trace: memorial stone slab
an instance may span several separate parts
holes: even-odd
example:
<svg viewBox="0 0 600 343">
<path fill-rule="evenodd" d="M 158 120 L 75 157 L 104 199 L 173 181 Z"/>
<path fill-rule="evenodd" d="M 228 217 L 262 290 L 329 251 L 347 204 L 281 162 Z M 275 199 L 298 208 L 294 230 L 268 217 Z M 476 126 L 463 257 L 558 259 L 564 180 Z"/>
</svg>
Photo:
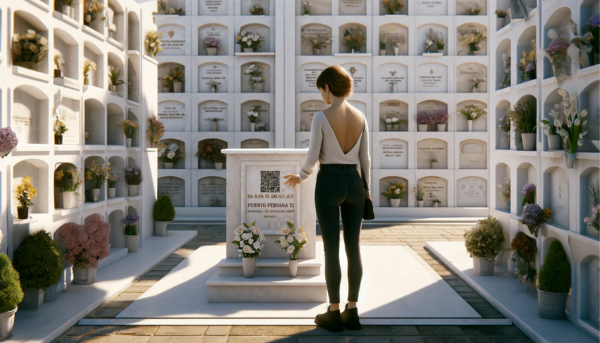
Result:
<svg viewBox="0 0 600 343">
<path fill-rule="evenodd" d="M 217 131 L 228 131 L 228 106 L 225 102 L 210 100 L 201 103 L 198 105 L 199 115 L 199 131 L 211 131 L 212 123 L 213 119 L 218 119 L 217 126 Z"/>
<path fill-rule="evenodd" d="M 220 44 L 217 50 L 217 55 L 221 55 L 225 56 L 228 55 L 229 38 L 228 29 L 226 26 L 214 24 L 208 24 L 210 25 L 203 26 L 198 29 L 199 33 L 198 52 L 199 55 L 208 55 L 207 50 L 203 43 L 204 39 L 209 38 L 214 38 L 218 40 Z"/>
<path fill-rule="evenodd" d="M 379 66 L 379 79 L 376 86 L 378 89 L 378 93 L 408 93 L 408 67 L 405 65 L 397 63 L 386 63 Z M 394 89 L 394 83 L 395 85 L 395 92 Z"/>
<path fill-rule="evenodd" d="M 486 145 L 484 142 L 473 140 L 468 140 L 460 143 L 460 150 L 459 163 L 460 169 L 487 169 L 487 152 Z"/>
<path fill-rule="evenodd" d="M 417 169 L 431 169 L 431 159 L 436 158 L 438 162 L 438 169 L 448 169 L 448 164 L 447 157 L 448 153 L 447 146 L 447 142 L 437 139 L 426 139 L 417 143 Z"/>
<path fill-rule="evenodd" d="M 418 180 L 417 184 L 423 188 L 424 196 L 424 201 L 425 206 L 433 206 L 433 200 L 437 199 L 441 201 L 440 207 L 444 207 L 448 206 L 447 199 L 447 180 L 439 177 L 425 177 Z"/>
<path fill-rule="evenodd" d="M 213 83 L 216 84 L 216 93 L 228 93 L 228 68 L 226 65 L 219 63 L 209 63 L 199 66 L 199 83 L 198 88 L 200 93 L 211 93 Z"/>
<path fill-rule="evenodd" d="M 477 63 L 466 63 L 458 66 L 457 69 L 457 92 L 472 92 L 474 84 L 471 80 L 473 78 L 479 78 L 479 79 L 487 77 L 487 66 Z M 484 81 L 479 84 L 478 92 L 486 92 L 487 88 L 487 82 Z"/>
<path fill-rule="evenodd" d="M 397 24 L 388 24 L 380 27 L 379 32 L 380 32 L 380 36 L 383 42 L 386 43 L 386 56 L 395 56 L 395 51 L 394 46 L 397 45 L 398 47 L 398 56 L 408 55 L 408 28 Z"/>
<path fill-rule="evenodd" d="M 298 129 L 300 132 L 304 131 L 311 132 L 311 127 L 312 121 L 316 112 L 322 111 L 329 106 L 323 101 L 319 100 L 310 100 L 303 102 L 300 106 L 300 125 Z"/>
<path fill-rule="evenodd" d="M 158 179 L 158 197 L 165 195 L 170 197 L 174 207 L 185 207 L 185 180 L 175 177 L 163 177 Z"/>
<path fill-rule="evenodd" d="M 408 169 L 408 142 L 398 139 L 387 139 L 380 142 L 379 167 L 381 169 Z"/>
<path fill-rule="evenodd" d="M 320 74 L 328 65 L 321 63 L 307 63 L 300 66 L 297 77 L 298 83 L 299 92 L 304 93 L 320 93 L 316 85 L 316 80 Z"/>
<path fill-rule="evenodd" d="M 201 207 L 226 207 L 226 179 L 219 177 L 206 177 L 198 180 L 198 195 L 199 193 L 198 206 Z"/>
<path fill-rule="evenodd" d="M 186 42 L 185 33 L 185 29 L 183 26 L 171 24 L 161 25 L 158 30 L 160 32 L 163 34 L 163 38 L 161 40 L 163 50 L 159 53 L 162 55 L 186 55 L 185 48 Z"/>
<path fill-rule="evenodd" d="M 550 196 L 550 207 L 553 212 L 552 215 L 552 220 L 559 225 L 563 227 L 569 227 L 569 186 L 568 179 L 564 172 L 557 168 L 551 173 Z"/>
<path fill-rule="evenodd" d="M 38 115 L 42 110 L 43 107 L 38 100 L 33 97 L 23 90 L 18 89 L 14 91 L 14 99 L 12 121 L 11 127 L 16 133 L 20 143 L 29 144 L 36 144 L 49 143 L 40 141 L 40 124 L 41 119 Z"/>
<path fill-rule="evenodd" d="M 244 149 L 260 149 L 269 148 L 269 143 L 266 141 L 258 139 L 247 139 L 249 140 L 242 141 L 241 144 L 241 148 Z"/>
<path fill-rule="evenodd" d="M 350 62 L 352 63 L 346 63 L 341 66 L 346 69 L 351 76 L 353 80 L 353 92 L 358 93 L 367 93 L 367 77 L 366 72 L 367 68 L 365 64 L 356 63 Z"/>
<path fill-rule="evenodd" d="M 224 0 L 199 0 L 199 14 L 204 15 L 223 16 L 228 14 L 228 1 Z"/>
<path fill-rule="evenodd" d="M 185 131 L 186 124 L 185 115 L 185 104 L 178 101 L 169 100 L 158 103 L 158 117 L 161 122 L 163 122 L 166 131 Z"/>
<path fill-rule="evenodd" d="M 318 24 L 307 24 L 302 27 L 300 31 L 301 39 L 301 55 L 305 56 L 320 55 L 332 55 L 332 45 L 331 41 L 332 37 L 332 29 L 326 25 Z M 323 41 L 329 40 L 330 43 L 326 43 L 320 48 L 318 53 L 314 50 L 310 41 L 318 41 L 316 40 Z"/>
<path fill-rule="evenodd" d="M 73 104 L 71 106 L 67 106 L 62 104 L 58 106 L 57 111 L 60 117 L 64 118 L 64 122 L 69 130 L 63 134 L 63 144 L 67 145 L 70 144 L 80 144 L 79 110 L 72 110 L 77 107 L 73 106 L 79 103 L 69 99 L 63 99 L 63 101 L 61 102 Z"/>
<path fill-rule="evenodd" d="M 417 66 L 417 92 L 422 93 L 448 93 L 448 87 L 447 66 L 439 63 L 425 63 Z"/>
<path fill-rule="evenodd" d="M 457 207 L 487 207 L 487 180 L 477 177 L 467 177 L 457 181 Z"/>
<path fill-rule="evenodd" d="M 447 1 L 441 0 L 417 0 L 417 14 L 420 15 L 430 15 L 428 16 L 443 15 L 443 16 L 447 15 Z"/>
<path fill-rule="evenodd" d="M 339 15 L 366 15 L 366 6 L 367 0 L 339 0 Z"/>
</svg>

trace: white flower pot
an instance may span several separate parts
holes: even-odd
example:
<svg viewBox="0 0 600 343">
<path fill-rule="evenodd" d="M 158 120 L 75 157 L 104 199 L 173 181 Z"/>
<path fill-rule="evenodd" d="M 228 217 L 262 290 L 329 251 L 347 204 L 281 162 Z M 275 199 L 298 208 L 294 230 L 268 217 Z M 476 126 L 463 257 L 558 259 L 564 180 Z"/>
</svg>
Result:
<svg viewBox="0 0 600 343">
<path fill-rule="evenodd" d="M 291 260 L 290 258 L 289 263 L 289 267 L 290 277 L 294 277 L 297 276 L 298 264 L 298 260 Z"/>
<path fill-rule="evenodd" d="M 207 54 L 212 56 L 217 54 L 218 48 L 216 47 L 207 47 L 206 50 L 207 50 Z"/>
<path fill-rule="evenodd" d="M 418 124 L 418 131 L 421 132 L 425 132 L 427 131 L 428 125 L 426 124 Z"/>
<path fill-rule="evenodd" d="M 245 53 L 253 53 L 254 51 L 254 49 L 252 48 L 244 48 L 243 51 Z"/>
<path fill-rule="evenodd" d="M 161 237 L 165 237 L 168 236 L 167 229 L 167 227 L 170 222 L 171 221 L 154 221 L 155 225 L 154 235 L 157 236 Z"/>
<path fill-rule="evenodd" d="M 560 319 L 565 318 L 565 306 L 568 293 L 561 293 L 549 292 L 538 290 L 538 307 L 539 317 L 546 319 Z"/>
<path fill-rule="evenodd" d="M 73 7 L 69 7 L 69 16 L 70 18 L 75 19 L 75 8 Z"/>
<path fill-rule="evenodd" d="M 181 93 L 183 90 L 183 83 L 181 82 L 173 82 L 173 85 L 174 93 Z"/>
<path fill-rule="evenodd" d="M 399 131 L 399 124 L 392 124 L 392 131 Z"/>
<path fill-rule="evenodd" d="M 128 185 L 128 196 L 138 196 L 139 192 L 139 185 Z"/>
<path fill-rule="evenodd" d="M 419 207 L 423 207 L 424 205 L 424 200 L 417 200 L 417 206 Z"/>
<path fill-rule="evenodd" d="M 391 86 L 391 91 L 392 93 L 396 93 L 397 86 L 396 83 L 392 83 Z"/>
<path fill-rule="evenodd" d="M 438 162 L 430 162 L 431 166 L 431 169 L 437 169 L 438 165 Z"/>
<path fill-rule="evenodd" d="M 255 132 L 255 123 L 250 123 L 250 130 L 251 132 Z"/>
<path fill-rule="evenodd" d="M 527 151 L 531 151 L 535 150 L 536 133 L 522 133 L 523 150 Z"/>
<path fill-rule="evenodd" d="M 438 202 L 434 202 L 433 205 L 433 207 L 437 208 L 438 206 L 439 208 L 439 203 Z"/>
<path fill-rule="evenodd" d="M 264 84 L 262 83 L 254 83 L 253 86 L 253 92 L 256 93 L 261 93 L 263 92 Z"/>
<path fill-rule="evenodd" d="M 472 130 L 473 120 L 467 120 L 468 126 L 468 132 L 471 132 Z"/>
<path fill-rule="evenodd" d="M 477 86 L 473 86 L 472 91 L 472 93 L 478 93 L 478 87 Z"/>
<path fill-rule="evenodd" d="M 66 16 L 69 16 L 70 18 L 70 6 L 66 5 L 62 5 L 62 14 Z"/>
<path fill-rule="evenodd" d="M 390 199 L 391 208 L 392 207 L 399 207 L 400 205 L 401 199 Z"/>
<path fill-rule="evenodd" d="M 128 249 L 128 253 L 137 252 L 138 248 L 139 240 L 139 235 L 125 235 L 125 240 L 126 246 Z"/>
<path fill-rule="evenodd" d="M 217 130 L 218 123 L 214 122 L 212 123 L 211 124 L 211 131 L 216 132 Z"/>
<path fill-rule="evenodd" d="M 115 198 L 116 196 L 116 188 L 108 188 L 108 198 Z"/>
<path fill-rule="evenodd" d="M 495 255 L 493 258 L 481 257 L 473 257 L 473 274 L 480 276 L 494 276 L 495 257 L 496 259 Z"/>
<path fill-rule="evenodd" d="M 505 18 L 501 18 L 497 17 L 496 22 L 496 29 L 499 30 L 502 28 L 503 28 L 504 24 Z"/>
<path fill-rule="evenodd" d="M 395 47 L 393 48 L 394 50 L 395 56 L 398 56 L 399 52 L 399 47 Z"/>
<path fill-rule="evenodd" d="M 174 163 L 172 162 L 164 162 L 165 169 L 173 169 Z"/>
<path fill-rule="evenodd" d="M 63 192 L 62 195 L 63 204 L 63 209 L 72 209 L 77 207 L 78 201 L 78 194 L 75 192 Z"/>
<path fill-rule="evenodd" d="M 217 89 L 217 87 L 215 86 L 211 86 L 211 93 L 216 93 Z"/>
<path fill-rule="evenodd" d="M 300 131 L 303 132 L 305 131 L 305 125 L 300 125 Z"/>
<path fill-rule="evenodd" d="M 215 162 L 215 170 L 222 170 L 223 166 L 223 162 Z"/>
<path fill-rule="evenodd" d="M 251 258 L 243 258 L 243 269 L 244 277 L 247 278 L 253 278 L 255 273 L 255 258 L 253 257 Z"/>
<path fill-rule="evenodd" d="M 5 340 L 11 337 L 14 325 L 14 318 L 18 308 L 16 308 L 8 312 L 0 313 L 0 341 Z"/>
<path fill-rule="evenodd" d="M 54 284 L 44 290 L 44 302 L 46 303 L 54 301 L 58 298 L 57 285 L 58 284 Z"/>
<path fill-rule="evenodd" d="M 445 132 L 446 130 L 446 124 L 437 124 L 437 128 L 439 132 Z"/>
<path fill-rule="evenodd" d="M 381 49 L 379 55 L 381 56 L 385 56 L 386 54 L 386 50 L 382 49 L 382 51 Z"/>
<path fill-rule="evenodd" d="M 85 269 L 75 266 L 73 266 L 73 284 L 86 285 L 90 285 L 94 283 L 96 274 L 96 269 L 89 267 Z"/>
<path fill-rule="evenodd" d="M 98 202 L 99 201 L 100 189 L 92 189 L 92 193 L 93 199 L 94 202 Z"/>
<path fill-rule="evenodd" d="M 118 86 L 114 85 L 110 85 L 110 91 L 114 93 L 117 93 L 118 91 Z"/>
<path fill-rule="evenodd" d="M 500 142 L 499 149 L 510 149 L 510 138 L 507 132 L 503 131 L 502 131 L 500 135 Z"/>
<path fill-rule="evenodd" d="M 32 310 L 36 309 L 43 304 L 44 300 L 44 291 L 40 289 L 32 288 L 23 289 L 24 296 L 23 300 L 19 305 L 21 309 L 25 309 Z"/>
<path fill-rule="evenodd" d="M 560 135 L 548 135 L 548 150 L 552 151 L 553 150 L 560 150 L 560 143 L 561 139 Z"/>
<path fill-rule="evenodd" d="M 392 131 L 393 129 L 393 125 L 391 124 L 386 124 L 386 130 L 388 131 Z"/>
<path fill-rule="evenodd" d="M 127 148 L 131 147 L 132 141 L 132 139 L 130 138 L 126 138 L 126 147 L 129 147 Z"/>
<path fill-rule="evenodd" d="M 320 49 L 314 49 L 313 54 L 314 55 L 320 55 L 320 51 L 321 53 Z"/>
<path fill-rule="evenodd" d="M 169 93 L 171 92 L 169 87 L 163 87 L 163 93 Z"/>
</svg>

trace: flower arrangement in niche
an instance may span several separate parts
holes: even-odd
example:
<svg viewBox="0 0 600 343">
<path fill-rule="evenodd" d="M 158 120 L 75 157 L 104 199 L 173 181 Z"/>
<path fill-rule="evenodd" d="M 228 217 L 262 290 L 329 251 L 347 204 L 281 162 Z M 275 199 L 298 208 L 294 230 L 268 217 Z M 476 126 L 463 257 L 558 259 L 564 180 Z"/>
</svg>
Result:
<svg viewBox="0 0 600 343">
<path fill-rule="evenodd" d="M 510 179 L 503 184 L 498 184 L 498 188 L 500 189 L 500 197 L 502 201 L 507 202 L 511 200 L 511 184 Z"/>
<path fill-rule="evenodd" d="M 124 171 L 125 175 L 124 173 L 125 180 L 128 185 L 140 185 L 143 180 L 141 171 L 139 167 L 138 166 L 134 166 L 134 167 L 125 168 Z"/>
<path fill-rule="evenodd" d="M 464 234 L 465 240 L 465 246 L 471 257 L 483 257 L 490 258 L 494 257 L 498 254 L 500 245 L 505 241 L 505 235 L 501 223 L 496 218 L 489 216 L 488 218 L 478 221 L 475 227 L 474 227 L 469 231 Z"/>
<path fill-rule="evenodd" d="M 53 131 L 54 131 L 55 136 L 61 136 L 68 131 L 68 129 L 65 123 L 64 124 L 65 119 L 64 115 L 54 115 Z"/>
<path fill-rule="evenodd" d="M 404 6 L 404 1 L 402 0 L 382 0 L 382 4 L 388 14 L 400 14 L 400 12 Z"/>
<path fill-rule="evenodd" d="M 432 119 L 432 123 L 437 124 L 448 124 L 448 119 L 449 117 L 445 110 L 444 112 L 443 110 L 441 111 L 439 111 L 433 115 Z"/>
<path fill-rule="evenodd" d="M 263 69 L 259 65 L 251 64 L 246 70 L 243 74 L 248 75 L 250 76 L 249 82 L 252 84 L 257 83 L 262 83 L 264 82 L 264 78 L 262 77 Z"/>
<path fill-rule="evenodd" d="M 509 117 L 506 115 L 503 116 L 499 118 L 499 123 L 498 127 L 500 131 L 506 132 L 509 133 L 511 129 L 511 126 Z"/>
<path fill-rule="evenodd" d="M 86 58 L 84 61 L 83 67 L 84 85 L 90 84 L 89 83 L 89 75 L 90 71 L 94 71 L 98 68 L 97 67 L 96 63 Z"/>
<path fill-rule="evenodd" d="M 220 41 L 217 39 L 213 37 L 208 37 L 204 39 L 203 42 L 204 47 L 208 48 L 211 47 L 218 48 L 220 45 Z"/>
<path fill-rule="evenodd" d="M 165 129 L 163 123 L 159 121 L 157 116 L 151 116 L 148 120 L 148 128 L 146 131 L 147 136 L 152 148 L 155 148 L 159 142 L 161 137 L 165 134 Z"/>
<path fill-rule="evenodd" d="M 139 124 L 137 121 L 129 120 L 123 120 L 116 124 L 119 127 L 123 130 L 123 132 L 127 139 L 132 139 L 134 134 L 139 128 Z"/>
<path fill-rule="evenodd" d="M 556 30 L 550 29 L 546 35 L 553 41 L 541 52 L 551 61 L 552 64 L 554 75 L 559 82 L 569 77 L 569 65 L 567 59 L 567 52 L 570 45 Z"/>
<path fill-rule="evenodd" d="M 535 282 L 537 271 L 535 267 L 535 260 L 537 252 L 536 240 L 528 236 L 524 232 L 519 232 L 511 242 L 511 246 L 510 250 L 514 251 L 512 259 L 513 262 L 517 262 L 517 256 L 520 259 L 515 270 L 517 277 L 521 278 L 521 284 L 525 284 L 527 282 Z"/>
<path fill-rule="evenodd" d="M 255 127 L 256 131 L 265 131 L 266 127 L 266 123 L 265 123 L 261 121 L 257 121 Z"/>
<path fill-rule="evenodd" d="M 425 49 L 426 53 L 443 53 L 443 52 L 445 45 L 442 32 L 441 31 L 436 39 L 436 37 L 434 32 L 432 28 L 431 27 L 428 31 L 427 36 L 426 34 Z"/>
<path fill-rule="evenodd" d="M 557 89 L 562 98 L 563 115 L 559 117 L 558 112 L 561 106 L 557 106 L 549 113 L 554 117 L 555 121 L 554 125 L 557 127 L 557 132 L 562 138 L 568 153 L 575 154 L 578 147 L 584 145 L 584 137 L 587 133 L 586 129 L 587 125 L 587 120 L 588 110 L 581 110 L 580 106 L 579 95 L 570 95 L 563 89 Z M 568 167 L 572 169 L 572 165 Z"/>
<path fill-rule="evenodd" d="M 471 15 L 471 16 L 475 15 L 479 15 L 481 13 L 481 9 L 476 6 L 473 8 L 468 8 L 465 13 L 465 15 Z"/>
<path fill-rule="evenodd" d="M 251 49 L 255 52 L 262 44 L 263 40 L 258 34 L 254 34 L 249 31 L 242 31 L 237 34 L 236 39 L 236 44 L 240 45 L 244 49 Z M 249 51 L 244 51 L 247 52 Z"/>
<path fill-rule="evenodd" d="M 261 233 L 259 228 L 255 226 L 255 221 L 250 225 L 245 223 L 234 230 L 234 237 L 232 243 L 237 245 L 238 247 L 237 251 L 245 258 L 259 257 L 261 251 L 264 247 L 263 243 L 265 239 L 264 234 Z"/>
<path fill-rule="evenodd" d="M 467 105 L 459 112 L 468 120 L 476 120 L 482 117 L 486 117 L 487 115 L 487 110 L 476 105 Z"/>
<path fill-rule="evenodd" d="M 472 91 L 474 92 L 478 92 L 479 88 L 479 85 L 484 82 L 487 82 L 487 78 L 485 77 L 481 77 L 483 78 L 472 78 L 470 79 L 474 84 Z"/>
<path fill-rule="evenodd" d="M 137 235 L 137 231 L 136 224 L 140 221 L 140 217 L 134 214 L 129 214 L 122 220 L 122 224 L 124 224 L 124 234 L 127 235 Z"/>
<path fill-rule="evenodd" d="M 85 220 L 84 225 L 80 225 L 70 222 L 63 225 L 58 229 L 60 240 L 66 245 L 65 259 L 73 265 L 84 269 L 90 267 L 97 270 L 99 261 L 109 256 L 110 250 L 109 246 L 110 224 L 103 221 L 99 214 L 93 214 Z"/>
<path fill-rule="evenodd" d="M 105 180 L 108 180 L 111 175 L 111 170 L 110 163 L 99 165 L 95 159 L 85 171 L 87 180 L 91 181 L 93 189 L 100 189 Z"/>
<path fill-rule="evenodd" d="M 169 6 L 167 0 L 157 0 L 157 3 L 159 7 L 162 14 L 167 15 L 185 15 L 184 9 L 180 8 L 174 8 Z"/>
<path fill-rule="evenodd" d="M 459 31 L 460 36 L 459 37 L 459 41 L 464 44 L 469 45 L 470 51 L 468 52 L 472 55 L 481 49 L 481 41 L 486 40 L 487 38 L 487 32 L 479 29 L 475 29 L 468 33 L 464 34 Z"/>
<path fill-rule="evenodd" d="M 111 67 L 108 75 L 110 83 L 111 83 L 111 89 L 112 93 L 117 91 L 117 86 L 124 84 L 124 81 L 120 79 L 122 72 L 121 70 L 115 71 L 114 67 Z"/>
<path fill-rule="evenodd" d="M 542 209 L 539 205 L 535 204 L 527 204 L 523 209 L 522 215 L 519 221 L 520 222 L 528 227 L 530 233 L 538 237 L 538 233 L 541 226 L 546 223 L 549 218 L 545 210 Z"/>
<path fill-rule="evenodd" d="M 34 206 L 32 199 L 37 196 L 37 190 L 33 187 L 31 178 L 28 174 L 27 176 L 23 177 L 20 184 L 17 185 L 14 191 L 14 195 L 17 200 L 19 204 L 19 208 L 27 209 L 32 206 Z"/>
<path fill-rule="evenodd" d="M 302 14 L 305 15 L 310 15 L 311 13 L 311 9 L 312 5 L 308 1 L 304 1 L 302 4 Z"/>
<path fill-rule="evenodd" d="M 14 62 L 29 62 L 37 64 L 44 60 L 49 50 L 48 44 L 48 40 L 34 30 L 30 29 L 20 34 L 14 34 L 12 41 L 12 54 Z"/>
<path fill-rule="evenodd" d="M 201 156 L 203 159 L 215 162 L 224 162 L 225 156 L 221 152 L 222 146 L 216 142 L 205 141 L 201 142 L 200 151 Z"/>
<path fill-rule="evenodd" d="M 431 115 L 427 112 L 422 111 L 424 112 L 419 112 L 417 115 L 417 124 L 424 125 L 431 123 L 432 119 L 431 120 Z"/>
<path fill-rule="evenodd" d="M 345 29 L 342 40 L 342 44 L 347 47 L 353 52 L 357 51 L 360 52 L 361 48 L 366 42 L 366 35 L 365 30 L 355 26 Z"/>
<path fill-rule="evenodd" d="M 254 5 L 250 10 L 250 14 L 253 15 L 265 15 L 265 11 L 263 7 L 259 5 Z"/>
<path fill-rule="evenodd" d="M 116 186 L 120 178 L 118 175 L 114 174 L 107 179 L 108 186 L 109 190 L 111 188 L 116 188 Z"/>
<path fill-rule="evenodd" d="M 163 77 L 163 86 L 167 88 L 172 92 L 176 92 L 177 93 L 182 92 L 183 88 L 184 78 L 184 71 L 181 67 L 177 66 L 169 68 L 169 73 Z"/>
<path fill-rule="evenodd" d="M 81 170 L 73 167 L 72 168 L 64 169 L 59 171 L 55 173 L 54 182 L 54 186 L 59 188 L 61 192 L 79 192 L 79 188 L 82 183 L 81 176 L 82 175 Z"/>
<path fill-rule="evenodd" d="M 65 61 L 60 53 L 58 53 L 54 55 L 54 59 L 53 59 L 55 67 L 56 67 L 54 77 L 62 77 L 62 68 L 64 67 L 65 63 Z"/>
<path fill-rule="evenodd" d="M 389 187 L 386 191 L 381 194 L 385 196 L 389 199 L 405 199 L 406 195 L 406 188 L 404 183 L 400 183 L 400 182 L 395 183 L 391 182 Z"/>
<path fill-rule="evenodd" d="M 320 49 L 327 47 L 327 45 L 332 43 L 332 38 L 330 33 L 326 33 L 322 34 L 318 33 L 316 34 L 308 34 L 302 35 L 302 39 L 306 41 L 311 45 L 312 49 L 313 55 L 320 55 Z"/>
<path fill-rule="evenodd" d="M 104 6 L 100 1 L 94 0 L 85 0 L 84 11 L 84 23 L 87 27 L 88 26 L 97 18 L 98 13 L 102 12 L 103 8 L 104 10 Z"/>
<path fill-rule="evenodd" d="M 162 32 L 158 32 L 155 30 L 149 30 L 147 33 L 145 41 L 147 53 L 154 58 L 162 49 L 161 43 L 161 39 L 163 36 Z"/>
<path fill-rule="evenodd" d="M 175 142 L 173 142 L 168 145 L 162 144 L 158 151 L 159 159 L 165 163 L 171 163 L 175 164 L 178 161 L 186 157 L 185 153 L 184 148 Z"/>
<path fill-rule="evenodd" d="M 570 24 L 567 25 L 567 28 L 569 28 L 573 34 L 573 38 L 571 40 L 571 44 L 568 49 L 567 53 L 573 62 L 577 64 L 580 64 L 583 69 L 590 66 L 590 52 L 593 56 L 593 40 L 594 38 L 592 33 L 588 32 L 580 36 L 578 34 L 577 24 L 570 20 Z M 585 29 L 586 25 L 582 28 Z"/>
<path fill-rule="evenodd" d="M 284 249 L 289 256 L 290 260 L 297 260 L 299 251 L 307 246 L 309 244 L 307 242 L 308 236 L 305 230 L 299 226 L 296 230 L 291 222 L 286 222 L 287 226 L 282 227 L 280 230 L 281 235 L 277 241 L 276 239 L 273 243 L 280 244 L 281 248 Z"/>
<path fill-rule="evenodd" d="M 522 52 L 522 57 L 519 61 L 521 65 L 517 68 L 521 71 L 521 80 L 525 81 L 527 75 L 528 80 L 532 80 L 536 79 L 536 58 L 535 54 L 536 46 L 535 40 L 531 40 L 532 48 L 527 54 L 524 49 Z"/>
<path fill-rule="evenodd" d="M 521 206 L 525 206 L 527 204 L 533 204 L 535 203 L 536 191 L 536 186 L 533 184 L 525 184 L 523 188 L 521 192 L 521 193 L 525 194 L 522 202 Z"/>
<path fill-rule="evenodd" d="M 92 135 L 92 134 L 88 132 L 85 132 L 84 136 L 84 140 L 86 141 L 93 136 Z"/>
<path fill-rule="evenodd" d="M 515 127 L 519 131 L 523 134 L 531 133 L 535 133 L 537 128 L 537 118 L 535 101 L 529 99 L 529 101 L 518 103 L 506 112 L 509 120 Z"/>
<path fill-rule="evenodd" d="M 4 128 L 0 128 L 0 156 L 3 158 L 7 156 L 18 144 L 18 139 L 16 134 L 9 126 Z"/>
<path fill-rule="evenodd" d="M 258 106 L 254 106 L 253 109 L 247 112 L 248 117 L 251 123 L 256 123 L 257 120 L 260 113 L 260 109 L 261 105 L 256 105 Z"/>
</svg>

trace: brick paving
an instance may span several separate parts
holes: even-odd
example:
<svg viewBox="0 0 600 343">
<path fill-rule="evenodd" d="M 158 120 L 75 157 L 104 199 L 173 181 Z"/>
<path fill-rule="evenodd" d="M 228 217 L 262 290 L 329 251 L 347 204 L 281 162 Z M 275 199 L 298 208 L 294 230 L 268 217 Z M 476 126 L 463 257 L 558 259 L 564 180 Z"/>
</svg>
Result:
<svg viewBox="0 0 600 343">
<path fill-rule="evenodd" d="M 356 342 L 457 343 L 463 342 L 482 343 L 513 343 L 532 342 L 523 332 L 513 325 L 495 326 L 406 326 L 364 326 L 362 331 L 346 331 L 339 333 L 331 333 L 315 326 L 81 326 L 75 325 L 53 342 L 106 342 L 110 343 L 165 342 L 173 343 L 202 342 L 232 342 L 247 343 L 270 342 L 294 343 L 309 342 Z M 444 281 L 450 286 L 485 319 L 505 318 L 499 312 L 432 253 L 425 248 L 425 241 L 463 241 L 463 234 L 471 226 L 431 225 L 393 225 L 378 227 L 364 227 L 361 233 L 361 245 L 370 246 L 393 245 L 408 245 L 441 276 Z M 114 318 L 194 251 L 203 245 L 225 245 L 225 225 L 171 225 L 169 229 L 198 231 L 198 235 L 135 281 L 126 289 L 88 314 L 85 318 Z M 316 240 L 322 240 L 319 234 Z"/>
</svg>

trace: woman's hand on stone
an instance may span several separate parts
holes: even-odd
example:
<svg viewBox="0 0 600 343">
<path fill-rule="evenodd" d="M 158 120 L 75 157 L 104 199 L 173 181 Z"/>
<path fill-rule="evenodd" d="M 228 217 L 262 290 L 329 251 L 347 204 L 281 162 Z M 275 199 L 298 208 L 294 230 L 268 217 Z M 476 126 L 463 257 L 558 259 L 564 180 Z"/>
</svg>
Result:
<svg viewBox="0 0 600 343">
<path fill-rule="evenodd" d="M 296 185 L 301 183 L 299 177 L 299 175 L 294 174 L 290 174 L 283 177 L 288 180 L 285 183 L 285 185 L 292 186 L 292 188 L 295 188 Z"/>
</svg>

